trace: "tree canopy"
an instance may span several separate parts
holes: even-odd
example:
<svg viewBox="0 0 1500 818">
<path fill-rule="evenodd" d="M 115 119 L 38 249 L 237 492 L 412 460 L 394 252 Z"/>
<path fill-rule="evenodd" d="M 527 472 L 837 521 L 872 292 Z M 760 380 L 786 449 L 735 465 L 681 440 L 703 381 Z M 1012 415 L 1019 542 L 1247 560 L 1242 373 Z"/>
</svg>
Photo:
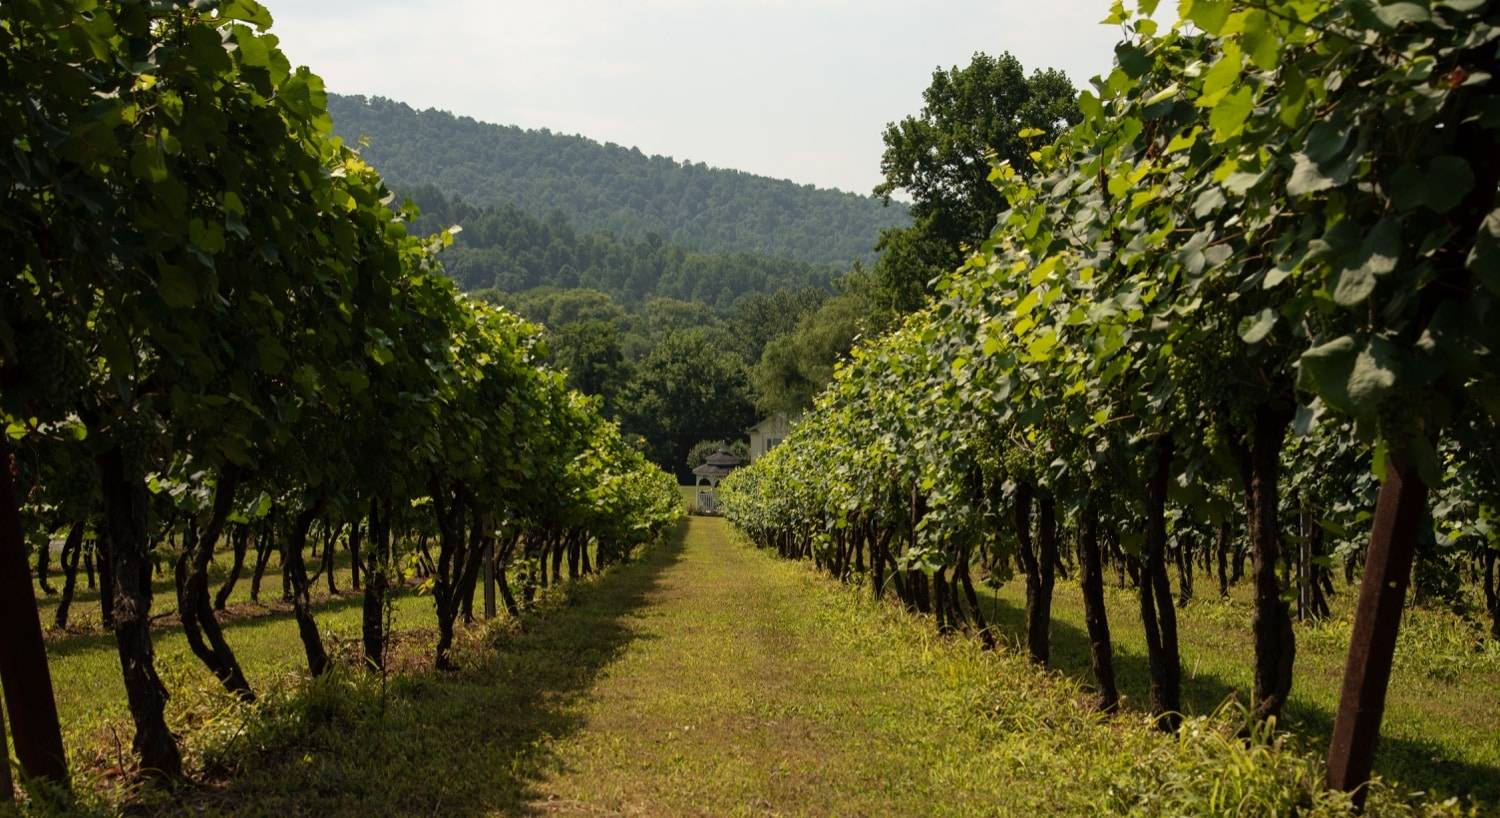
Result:
<svg viewBox="0 0 1500 818">
<path fill-rule="evenodd" d="M 689 300 L 725 310 L 746 295 L 807 288 L 828 289 L 840 268 L 834 264 L 804 262 L 739 251 L 704 251 L 665 241 L 655 232 L 632 238 L 604 231 L 583 231 L 556 209 L 539 218 L 510 203 L 481 209 L 424 184 L 406 192 L 423 212 L 413 229 L 432 232 L 457 223 L 464 228 L 444 257 L 445 268 L 464 290 L 491 288 L 514 292 L 541 287 L 596 289 L 625 304 L 637 305 L 656 297 Z"/>
<path fill-rule="evenodd" d="M 995 57 L 977 52 L 967 66 L 935 70 L 919 113 L 886 126 L 881 167 L 885 180 L 874 189 L 888 204 L 897 191 L 910 196 L 914 225 L 884 229 L 877 247 L 882 253 L 875 270 L 893 302 L 903 312 L 918 308 L 930 293 L 929 282 L 959 266 L 993 228 L 996 217 L 1007 207 L 1005 197 L 988 179 L 992 162 L 1006 162 L 1020 171 L 1029 168 L 1034 140 L 1049 141 L 1079 118 L 1073 85 L 1062 71 L 1038 68 L 1028 77 L 1019 61 L 1008 52 Z"/>
</svg>

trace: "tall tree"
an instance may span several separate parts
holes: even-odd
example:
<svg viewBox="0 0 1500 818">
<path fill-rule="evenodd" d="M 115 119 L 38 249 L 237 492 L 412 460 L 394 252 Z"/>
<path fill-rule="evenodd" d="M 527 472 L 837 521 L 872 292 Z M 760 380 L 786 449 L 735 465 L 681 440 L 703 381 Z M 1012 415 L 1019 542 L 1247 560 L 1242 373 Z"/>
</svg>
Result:
<svg viewBox="0 0 1500 818">
<path fill-rule="evenodd" d="M 698 328 L 668 332 L 639 365 L 635 378 L 622 394 L 623 429 L 645 436 L 651 442 L 647 455 L 665 468 L 681 470 L 691 447 L 699 440 L 738 437 L 753 420 L 744 365 L 737 355 L 718 346 L 707 331 Z"/>
<path fill-rule="evenodd" d="M 898 191 L 910 195 L 914 225 L 884 229 L 876 248 L 883 251 L 875 269 L 894 306 L 906 312 L 920 307 L 928 293 L 928 281 L 961 265 L 968 247 L 973 247 L 990 234 L 996 218 L 1007 206 L 1003 195 L 990 181 L 991 162 L 1006 162 L 1021 171 L 1031 168 L 1029 137 L 1049 142 L 1079 118 L 1075 89 L 1066 75 L 1056 69 L 1036 70 L 1028 78 L 1020 61 L 1007 52 L 997 57 L 977 52 L 968 66 L 935 70 L 920 113 L 886 125 L 881 170 L 886 179 L 873 190 L 889 204 Z"/>
</svg>

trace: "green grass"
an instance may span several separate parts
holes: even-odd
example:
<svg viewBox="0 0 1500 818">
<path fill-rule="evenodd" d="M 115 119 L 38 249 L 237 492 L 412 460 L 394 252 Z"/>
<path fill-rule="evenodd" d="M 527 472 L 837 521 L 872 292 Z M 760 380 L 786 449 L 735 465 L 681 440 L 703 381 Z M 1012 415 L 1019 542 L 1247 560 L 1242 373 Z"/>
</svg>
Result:
<svg viewBox="0 0 1500 818">
<path fill-rule="evenodd" d="M 383 690 L 378 677 L 343 668 L 315 682 L 302 679 L 300 647 L 288 615 L 232 622 L 227 630 L 263 700 L 250 708 L 231 703 L 167 628 L 157 638 L 174 697 L 169 715 L 182 734 L 197 786 L 173 793 L 134 792 L 109 770 L 115 733 L 129 747 L 112 644 L 99 637 L 75 636 L 53 645 L 52 657 L 86 809 L 108 814 L 132 805 L 145 812 L 254 815 L 550 815 L 554 814 L 711 815 L 1347 815 L 1339 796 L 1321 792 L 1317 758 L 1286 737 L 1254 747 L 1233 739 L 1234 716 L 1190 721 L 1180 738 L 1164 737 L 1135 711 L 1107 721 L 1086 709 L 1086 688 L 1066 675 L 1041 673 L 1013 651 L 985 652 L 972 639 L 937 636 L 929 620 L 868 599 L 868 593 L 742 544 L 721 519 L 695 517 L 635 561 L 557 592 L 519 623 L 502 619 L 462 634 L 456 653 L 463 670 L 445 675 L 426 670 L 431 634 L 420 630 L 404 647 L 423 662 L 405 662 Z M 329 601 L 319 613 L 324 628 L 356 634 L 358 609 L 353 599 Z M 1454 809 L 1412 810 L 1383 786 L 1374 794 L 1375 815 L 1457 815 Z M 427 628 L 432 618 L 429 599 L 408 597 L 397 610 L 402 627 Z"/>
<path fill-rule="evenodd" d="M 128 748 L 128 712 L 113 633 L 102 628 L 98 591 L 88 591 L 81 567 L 67 634 L 51 631 L 58 598 L 37 593 L 43 626 L 49 630 L 48 650 L 59 713 L 69 747 L 95 744 L 99 734 L 115 728 Z M 306 665 L 289 604 L 282 603 L 279 558 L 273 554 L 264 575 L 259 604 L 250 601 L 250 565 L 230 598 L 226 634 L 253 688 L 258 688 Z M 313 590 L 317 622 L 332 650 L 339 641 L 357 641 L 360 633 L 362 595 L 352 589 L 347 553 L 337 549 L 336 583 L 341 594 L 329 597 L 325 580 L 320 579 Z M 169 678 L 169 687 L 218 684 L 206 668 L 191 654 L 179 626 L 161 623 L 152 629 L 159 665 Z M 393 621 L 398 629 L 435 628 L 432 599 L 409 593 L 398 596 Z M 154 579 L 152 616 L 167 615 L 163 622 L 175 622 L 176 600 L 168 563 L 163 563 L 167 573 Z M 216 593 L 228 567 L 229 555 L 221 552 L 210 570 L 211 588 Z M 169 718 L 185 716 L 169 703 Z M 61 577 L 53 578 L 53 586 L 61 588 Z"/>
<path fill-rule="evenodd" d="M 1500 807 L 1500 645 L 1487 638 L 1482 627 L 1437 607 L 1414 607 L 1404 617 L 1376 761 L 1376 772 L 1415 788 L 1476 798 Z M 1230 598 L 1220 600 L 1215 579 L 1199 575 L 1195 598 L 1178 613 L 1183 675 L 1183 707 L 1188 714 L 1209 713 L 1231 696 L 1247 703 L 1252 682 L 1252 609 L 1248 581 L 1231 588 Z M 1295 681 L 1282 726 L 1305 737 L 1310 747 L 1326 749 L 1343 674 L 1357 586 L 1346 588 L 1338 581 L 1338 594 L 1329 601 L 1335 615 L 1321 623 L 1296 623 Z M 1130 703 L 1144 709 L 1150 684 L 1136 592 L 1117 588 L 1112 578 L 1106 590 L 1119 687 Z M 1052 663 L 1064 673 L 1086 684 L 1093 682 L 1081 593 L 1075 576 L 1071 581 L 1058 577 L 1054 603 Z M 998 607 L 985 609 L 1019 651 L 1023 649 L 1024 583 L 1019 577 L 998 591 Z"/>
</svg>

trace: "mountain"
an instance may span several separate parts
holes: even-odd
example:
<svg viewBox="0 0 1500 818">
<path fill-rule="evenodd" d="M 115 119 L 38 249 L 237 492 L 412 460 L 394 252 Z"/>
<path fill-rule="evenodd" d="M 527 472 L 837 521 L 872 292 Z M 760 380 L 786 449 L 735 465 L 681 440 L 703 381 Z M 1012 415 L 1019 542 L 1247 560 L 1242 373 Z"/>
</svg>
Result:
<svg viewBox="0 0 1500 818">
<path fill-rule="evenodd" d="M 873 246 L 881 228 L 910 224 L 910 214 L 897 202 L 886 208 L 875 198 L 685 162 L 587 138 L 485 123 L 437 110 L 420 111 L 388 98 L 328 95 L 335 131 L 352 144 L 362 136 L 371 140 L 363 153 L 398 188 L 427 184 L 478 207 L 510 206 L 535 216 L 557 212 L 586 234 L 606 230 L 620 237 L 658 242 L 710 253 L 746 253 L 816 264 L 842 264 L 871 258 Z"/>
<path fill-rule="evenodd" d="M 481 208 L 447 195 L 430 185 L 399 188 L 397 193 L 419 205 L 422 215 L 412 227 L 419 233 L 433 233 L 455 223 L 463 228 L 441 257 L 445 270 L 465 290 L 491 288 L 515 293 L 538 287 L 587 288 L 604 292 L 620 303 L 635 306 L 658 296 L 696 302 L 726 311 L 742 296 L 779 290 L 830 289 L 833 279 L 846 268 L 831 264 L 819 264 L 733 251 L 701 251 L 666 242 L 653 233 L 643 238 L 622 237 L 606 231 L 581 231 L 557 209 L 540 218 L 509 204 Z"/>
</svg>

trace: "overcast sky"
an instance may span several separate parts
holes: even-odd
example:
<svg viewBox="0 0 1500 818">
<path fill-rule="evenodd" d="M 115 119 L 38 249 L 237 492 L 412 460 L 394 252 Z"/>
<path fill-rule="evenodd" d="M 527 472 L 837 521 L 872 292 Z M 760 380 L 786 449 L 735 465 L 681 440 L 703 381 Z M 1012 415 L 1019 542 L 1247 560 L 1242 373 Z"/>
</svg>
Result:
<svg viewBox="0 0 1500 818">
<path fill-rule="evenodd" d="M 266 0 L 288 57 L 322 75 L 333 92 L 388 96 L 421 108 L 436 107 L 485 121 L 572 133 L 675 157 L 867 194 L 879 180 L 880 132 L 886 123 L 917 111 L 934 67 L 966 63 L 974 51 L 1013 52 L 1025 66 L 1062 68 L 1079 87 L 1109 68 L 1118 29 L 1097 24 L 1108 12 L 1106 0 L 480 0 Z"/>
</svg>

